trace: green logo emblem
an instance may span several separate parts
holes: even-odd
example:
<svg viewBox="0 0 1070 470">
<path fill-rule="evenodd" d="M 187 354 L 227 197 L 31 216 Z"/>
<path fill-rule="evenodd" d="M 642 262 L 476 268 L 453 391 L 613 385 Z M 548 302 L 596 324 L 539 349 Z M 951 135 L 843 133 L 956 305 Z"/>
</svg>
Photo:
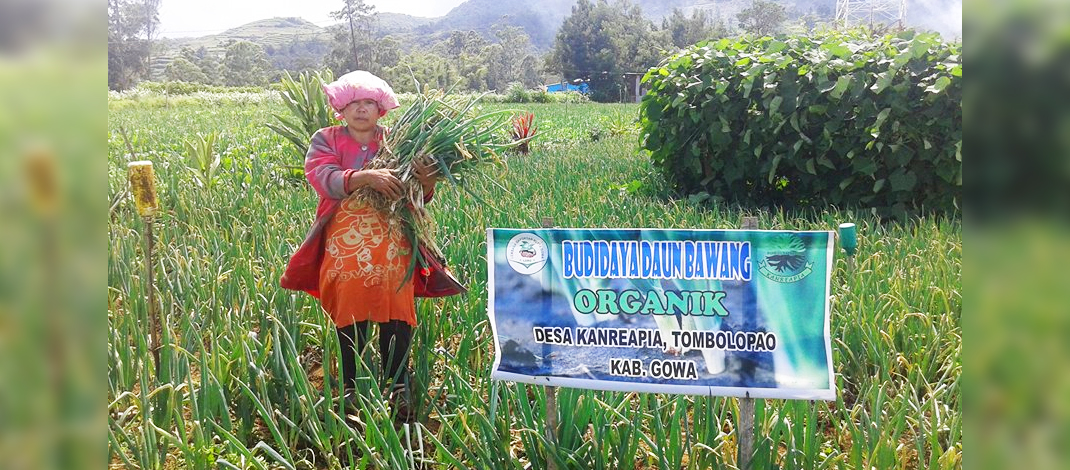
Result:
<svg viewBox="0 0 1070 470">
<path fill-rule="evenodd" d="M 802 239 L 796 234 L 780 234 L 766 246 L 768 254 L 759 261 L 759 272 L 767 278 L 776 282 L 787 283 L 798 281 L 808 276 L 813 271 L 813 262 L 806 259 L 806 246 Z"/>
</svg>

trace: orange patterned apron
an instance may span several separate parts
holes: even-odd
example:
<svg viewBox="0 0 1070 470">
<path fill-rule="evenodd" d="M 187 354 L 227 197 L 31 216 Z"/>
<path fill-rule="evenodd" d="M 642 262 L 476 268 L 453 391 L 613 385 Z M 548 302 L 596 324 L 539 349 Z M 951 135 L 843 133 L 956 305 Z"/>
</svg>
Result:
<svg viewBox="0 0 1070 470">
<path fill-rule="evenodd" d="M 411 244 L 402 230 L 401 221 L 377 211 L 360 198 L 351 197 L 344 200 L 327 226 L 324 235 L 325 254 L 320 270 L 319 288 L 322 306 L 339 328 L 361 321 L 370 320 L 380 323 L 398 319 L 416 327 L 412 278 L 402 286 L 411 258 Z"/>
</svg>

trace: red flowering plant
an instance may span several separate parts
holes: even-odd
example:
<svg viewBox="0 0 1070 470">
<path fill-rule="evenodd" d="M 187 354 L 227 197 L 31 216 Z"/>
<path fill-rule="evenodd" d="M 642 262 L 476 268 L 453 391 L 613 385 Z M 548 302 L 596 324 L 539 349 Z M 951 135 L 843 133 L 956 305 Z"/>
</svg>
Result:
<svg viewBox="0 0 1070 470">
<path fill-rule="evenodd" d="M 538 127 L 534 123 L 534 114 L 529 112 L 525 114 L 520 114 L 513 116 L 512 121 L 513 126 L 511 135 L 515 145 L 515 149 L 521 154 L 527 154 L 530 152 L 529 145 L 530 140 L 534 138 L 538 131 Z"/>
</svg>

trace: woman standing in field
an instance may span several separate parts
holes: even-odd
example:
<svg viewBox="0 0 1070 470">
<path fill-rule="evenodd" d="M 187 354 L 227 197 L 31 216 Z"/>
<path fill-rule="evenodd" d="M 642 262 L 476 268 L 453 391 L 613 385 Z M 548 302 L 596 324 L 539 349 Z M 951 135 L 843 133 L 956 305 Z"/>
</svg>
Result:
<svg viewBox="0 0 1070 470">
<path fill-rule="evenodd" d="M 402 197 L 402 183 L 391 169 L 364 169 L 376 155 L 387 130 L 377 123 L 388 111 L 399 106 L 396 96 L 386 82 L 366 71 L 354 71 L 323 87 L 330 104 L 344 124 L 321 129 L 312 136 L 305 162 L 305 175 L 320 197 L 315 220 L 305 240 L 290 260 L 280 282 L 283 288 L 305 291 L 318 298 L 323 309 L 335 324 L 341 351 L 340 379 L 349 395 L 356 386 L 356 357 L 364 350 L 372 323 L 378 325 L 382 378 L 399 419 L 409 420 L 413 418 L 408 398 L 408 355 L 416 322 L 412 276 L 407 276 L 413 250 L 400 220 L 376 209 L 364 198 L 353 193 L 364 188 L 372 189 L 388 201 L 396 201 Z M 423 187 L 426 202 L 430 200 L 438 178 L 431 164 L 414 165 L 416 178 Z"/>
</svg>

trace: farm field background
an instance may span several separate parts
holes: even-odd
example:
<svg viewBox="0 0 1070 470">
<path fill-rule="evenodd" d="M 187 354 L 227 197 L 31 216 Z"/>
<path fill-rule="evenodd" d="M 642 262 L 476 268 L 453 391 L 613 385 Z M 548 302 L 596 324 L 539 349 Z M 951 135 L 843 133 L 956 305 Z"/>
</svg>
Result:
<svg viewBox="0 0 1070 470">
<path fill-rule="evenodd" d="M 760 228 L 829 230 L 848 220 L 859 225 L 859 249 L 852 272 L 839 251 L 832 282 L 832 338 L 839 399 L 835 402 L 758 400 L 756 468 L 962 468 L 961 358 L 961 218 L 927 215 L 900 222 L 881 221 L 861 213 L 821 207 L 797 212 L 731 207 L 670 197 L 668 187 L 637 148 L 636 105 L 574 104 L 487 104 L 484 108 L 534 111 L 539 130 L 530 155 L 508 157 L 507 164 L 467 183 L 486 203 L 443 184 L 430 207 L 438 223 L 438 239 L 452 267 L 471 289 L 466 296 L 420 301 L 412 361 L 420 423 L 395 428 L 375 384 L 367 383 L 357 420 L 344 418 L 335 387 L 323 379 L 323 351 L 336 348 L 333 330 L 313 298 L 278 288 L 280 271 L 310 225 L 317 200 L 298 170 L 302 162 L 291 146 L 264 126 L 286 110 L 272 93 L 192 98 L 112 99 L 109 104 L 109 195 L 114 201 L 126 188 L 126 164 L 131 158 L 119 130 L 125 129 L 137 158 L 155 163 L 161 211 L 155 222 L 154 268 L 159 309 L 167 320 L 159 374 L 154 373 L 147 347 L 148 310 L 144 280 L 143 224 L 130 200 L 121 200 L 109 218 L 109 341 L 108 345 L 109 459 L 114 468 L 546 468 L 548 457 L 560 468 L 735 468 L 736 440 L 734 399 L 558 389 L 559 427 L 556 444 L 545 440 L 545 395 L 541 387 L 491 381 L 492 338 L 486 312 L 486 227 L 539 227 L 544 216 L 564 227 L 738 228 L 744 215 L 757 215 Z M 220 165 L 215 175 L 186 159 L 183 140 L 220 131 Z"/>
</svg>

